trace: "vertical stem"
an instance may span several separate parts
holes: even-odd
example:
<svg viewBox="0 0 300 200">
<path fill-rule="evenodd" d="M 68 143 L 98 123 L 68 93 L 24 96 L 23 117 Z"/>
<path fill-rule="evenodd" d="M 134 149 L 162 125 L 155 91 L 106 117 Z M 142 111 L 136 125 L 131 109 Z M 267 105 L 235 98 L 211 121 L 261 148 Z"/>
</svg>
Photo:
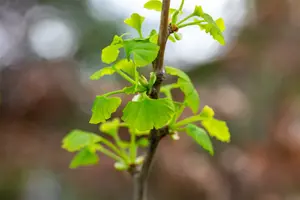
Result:
<svg viewBox="0 0 300 200">
<path fill-rule="evenodd" d="M 165 77 L 164 61 L 164 57 L 165 49 L 168 37 L 170 35 L 169 22 L 169 18 L 170 0 L 163 0 L 162 7 L 160 22 L 159 36 L 158 40 L 158 44 L 160 47 L 157 58 L 153 63 L 153 70 L 156 74 L 156 81 L 153 86 L 151 93 L 148 96 L 153 99 L 158 99 L 161 85 Z M 168 134 L 168 127 L 160 129 L 151 129 L 149 137 L 150 144 L 143 164 L 140 172 L 134 175 L 134 200 L 147 200 L 147 181 L 151 166 L 155 153 L 160 141 L 164 136 Z"/>
</svg>

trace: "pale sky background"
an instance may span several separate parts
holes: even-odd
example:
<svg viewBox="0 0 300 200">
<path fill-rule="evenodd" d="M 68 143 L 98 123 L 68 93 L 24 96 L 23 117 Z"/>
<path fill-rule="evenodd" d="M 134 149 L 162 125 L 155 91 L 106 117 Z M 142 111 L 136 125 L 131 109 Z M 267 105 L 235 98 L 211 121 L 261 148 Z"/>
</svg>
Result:
<svg viewBox="0 0 300 200">
<path fill-rule="evenodd" d="M 36 5 L 26 11 L 25 16 L 22 16 L 18 13 L 12 10 L 5 9 L 0 11 L 4 17 L 0 18 L 0 65 L 7 65 L 13 62 L 17 57 L 21 55 L 22 47 L 21 42 L 25 36 L 29 46 L 35 54 L 44 59 L 58 59 L 73 56 L 78 48 L 78 29 L 57 13 L 61 12 L 57 8 L 41 5 Z M 211 36 L 199 30 L 199 27 L 189 27 L 180 32 L 183 36 L 182 40 L 174 44 L 169 42 L 167 46 L 166 57 L 166 64 L 172 65 L 178 67 L 187 65 L 191 66 L 198 63 L 207 62 L 223 54 L 234 45 L 231 41 L 237 36 L 241 25 L 247 23 L 246 18 L 247 13 L 246 6 L 246 0 L 186 0 L 184 11 L 189 13 L 193 11 L 195 5 L 201 5 L 206 12 L 212 15 L 215 19 L 220 17 L 224 18 L 226 27 L 225 35 L 227 46 L 222 46 L 211 38 Z M 152 28 L 158 29 L 160 12 L 146 10 L 142 7 L 147 0 L 81 0 L 86 2 L 86 10 L 97 20 L 109 20 L 113 23 L 122 24 L 122 20 L 128 17 L 135 11 L 146 18 L 143 31 L 148 34 Z M 171 0 L 171 7 L 176 8 L 180 5 L 181 0 Z M 124 25 L 128 32 L 134 33 L 136 31 Z M 30 20 L 36 22 L 27 24 Z M 27 29 L 26 24 L 30 25 Z"/>
</svg>

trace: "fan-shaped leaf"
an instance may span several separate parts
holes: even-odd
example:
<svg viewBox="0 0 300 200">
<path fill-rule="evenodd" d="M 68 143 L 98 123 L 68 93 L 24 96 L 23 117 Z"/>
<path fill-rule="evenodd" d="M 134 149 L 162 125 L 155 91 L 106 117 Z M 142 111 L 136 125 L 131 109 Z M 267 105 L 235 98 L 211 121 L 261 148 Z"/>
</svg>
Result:
<svg viewBox="0 0 300 200">
<path fill-rule="evenodd" d="M 202 148 L 206 150 L 212 155 L 214 154 L 213 146 L 212 145 L 211 141 L 209 137 L 205 131 L 204 129 L 200 128 L 195 125 L 191 124 L 188 124 L 186 127 L 187 135 L 188 135 L 193 138 L 193 140 L 197 142 Z"/>
<path fill-rule="evenodd" d="M 141 32 L 142 27 L 142 23 L 143 23 L 145 18 L 136 13 L 133 13 L 130 18 L 125 19 L 124 23 L 125 22 L 128 25 L 137 30 L 140 35 L 142 35 Z"/>
<path fill-rule="evenodd" d="M 166 125 L 171 119 L 174 113 L 174 107 L 172 101 L 166 98 L 156 100 L 146 97 L 141 100 L 134 102 L 133 101 L 129 102 L 125 108 L 124 107 L 122 119 L 133 128 L 140 131 L 144 131 L 149 130 L 153 128 L 160 128 Z"/>
<path fill-rule="evenodd" d="M 87 166 L 92 165 L 98 163 L 99 159 L 99 158 L 95 151 L 91 151 L 91 149 L 87 147 L 85 149 L 84 147 L 81 151 L 76 154 L 72 161 L 70 165 L 70 168 L 76 168 L 80 166 Z"/>
<path fill-rule="evenodd" d="M 219 120 L 213 118 L 213 119 L 208 120 L 204 120 L 203 119 L 202 124 L 207 131 L 208 131 L 210 135 L 223 142 L 230 142 L 230 133 L 228 128 L 226 122 Z"/>
<path fill-rule="evenodd" d="M 93 124 L 97 124 L 103 122 L 104 122 L 111 117 L 111 114 L 115 112 L 120 105 L 121 103 L 121 99 L 117 97 L 113 97 L 97 96 L 94 102 L 92 109 L 92 116 L 90 120 L 90 123 Z"/>
<path fill-rule="evenodd" d="M 117 118 L 116 118 L 111 121 L 107 121 L 107 122 L 101 124 L 100 129 L 101 131 L 110 135 L 113 136 L 117 135 L 120 123 L 120 120 Z"/>
<path fill-rule="evenodd" d="M 124 42 L 124 47 L 127 57 L 128 61 L 129 60 L 131 55 L 133 56 L 134 63 L 139 67 L 147 65 L 153 62 L 156 58 L 159 50 L 159 46 L 158 45 L 151 42 L 145 41 L 130 40 Z"/>
<path fill-rule="evenodd" d="M 117 45 L 112 45 L 105 47 L 102 51 L 101 58 L 103 63 L 109 64 L 115 61 L 118 57 L 119 53 L 120 53 L 119 48 Z"/>
<path fill-rule="evenodd" d="M 101 141 L 102 139 L 101 137 L 96 134 L 89 132 L 84 131 L 76 129 L 74 130 L 73 130 L 65 136 L 62 142 L 62 148 L 66 149 L 67 151 L 72 152 L 77 151 L 85 147 L 93 145 L 96 143 Z"/>
<path fill-rule="evenodd" d="M 167 73 L 174 76 L 178 76 L 179 77 L 178 82 L 178 86 L 179 84 L 180 88 L 185 95 L 185 100 L 186 104 L 190 107 L 194 114 L 198 112 L 199 108 L 200 102 L 199 96 L 197 91 L 194 87 L 188 75 L 179 69 L 168 66 L 165 67 Z"/>
<path fill-rule="evenodd" d="M 111 75 L 115 73 L 115 70 L 111 67 L 105 67 L 101 69 L 92 74 L 90 77 L 91 80 L 98 80 L 102 77 L 106 75 Z"/>
</svg>

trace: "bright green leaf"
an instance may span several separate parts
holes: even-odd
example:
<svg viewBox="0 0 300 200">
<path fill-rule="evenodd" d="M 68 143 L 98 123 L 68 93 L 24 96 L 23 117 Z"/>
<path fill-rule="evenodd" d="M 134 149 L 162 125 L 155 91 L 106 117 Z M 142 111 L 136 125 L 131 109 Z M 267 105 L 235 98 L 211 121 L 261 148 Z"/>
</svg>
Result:
<svg viewBox="0 0 300 200">
<path fill-rule="evenodd" d="M 123 43 L 122 35 L 121 37 L 117 35 L 115 35 L 111 44 L 112 45 L 119 45 Z"/>
<path fill-rule="evenodd" d="M 182 34 L 178 33 L 175 32 L 174 35 L 176 40 L 178 40 L 178 41 L 182 39 Z"/>
<path fill-rule="evenodd" d="M 91 80 L 98 80 L 102 77 L 106 75 L 111 75 L 115 73 L 115 70 L 111 67 L 105 67 L 93 73 L 90 77 Z"/>
<path fill-rule="evenodd" d="M 102 139 L 101 137 L 96 134 L 80 130 L 76 129 L 74 130 L 73 130 L 65 136 L 62 142 L 62 148 L 66 149 L 67 151 L 72 152 L 77 151 L 85 147 L 94 145 L 96 143 L 101 141 Z"/>
<path fill-rule="evenodd" d="M 157 44 L 158 42 L 158 34 L 156 30 L 154 29 L 153 29 L 150 34 L 149 37 L 149 41 L 152 43 Z"/>
<path fill-rule="evenodd" d="M 137 145 L 143 147 L 148 147 L 149 143 L 149 140 L 146 138 L 142 138 L 137 141 Z"/>
<path fill-rule="evenodd" d="M 219 120 L 212 118 L 214 119 L 207 120 L 203 120 L 202 123 L 203 127 L 208 131 L 211 136 L 215 137 L 219 140 L 223 142 L 230 142 L 230 133 L 228 128 L 226 122 Z"/>
<path fill-rule="evenodd" d="M 135 75 L 135 66 L 132 60 L 125 59 L 121 59 L 123 60 L 118 61 L 115 65 L 114 67 L 121 70 L 125 72 L 132 77 L 136 76 Z"/>
<path fill-rule="evenodd" d="M 220 18 L 216 20 L 216 23 L 222 33 L 225 29 L 226 29 L 224 21 L 222 18 Z"/>
<path fill-rule="evenodd" d="M 124 93 L 129 94 L 135 94 L 136 93 L 135 88 L 136 88 L 134 84 L 133 86 L 126 87 L 123 89 Z"/>
<path fill-rule="evenodd" d="M 97 124 L 103 122 L 104 122 L 111 117 L 111 114 L 115 112 L 120 105 L 121 103 L 121 99 L 117 97 L 110 97 L 100 96 L 96 96 L 96 98 L 94 101 L 92 109 L 92 116 L 90 120 L 90 123 L 93 124 Z"/>
<path fill-rule="evenodd" d="M 158 42 L 158 34 L 157 33 L 155 34 L 151 36 L 150 35 L 149 41 L 152 43 L 157 44 Z"/>
<path fill-rule="evenodd" d="M 215 21 L 214 20 L 209 14 L 205 13 L 204 12 L 203 16 L 202 16 L 205 21 L 210 24 L 215 24 Z"/>
<path fill-rule="evenodd" d="M 101 124 L 100 127 L 100 131 L 101 131 L 110 135 L 113 136 L 117 135 L 120 123 L 120 122 L 118 118 L 116 118 L 110 121 L 106 121 L 106 122 Z"/>
<path fill-rule="evenodd" d="M 193 13 L 196 17 L 197 16 L 202 17 L 204 14 L 202 7 L 197 5 L 197 7 L 196 5 Z"/>
<path fill-rule="evenodd" d="M 161 11 L 162 9 L 162 4 L 161 0 L 151 0 L 149 1 L 144 4 L 144 8 L 149 9 L 147 10 Z M 171 15 L 173 13 L 177 10 L 173 8 L 171 8 L 169 10 Z"/>
<path fill-rule="evenodd" d="M 178 79 L 178 83 L 180 87 L 185 96 L 185 102 L 190 108 L 195 115 L 198 112 L 200 104 L 200 100 L 199 95 L 197 91 L 194 87 L 191 82 L 188 82 L 180 78 Z"/>
<path fill-rule="evenodd" d="M 124 109 L 122 119 L 133 128 L 142 131 L 150 130 L 154 127 L 158 129 L 166 125 L 172 117 L 174 113 L 174 107 L 172 101 L 166 98 L 160 99 L 151 99 L 146 97 L 141 100 L 133 102 L 133 101 L 129 102 Z"/>
<path fill-rule="evenodd" d="M 215 22 L 211 16 L 206 13 L 204 13 L 203 16 L 200 16 L 208 23 L 206 24 L 199 24 L 199 28 L 200 26 L 201 30 L 205 30 L 205 32 L 210 34 L 213 38 L 221 44 L 224 45 L 225 43 L 224 37 L 222 33 L 225 29 L 225 26 L 223 20 L 220 18 Z"/>
<path fill-rule="evenodd" d="M 93 151 L 92 151 L 87 147 L 86 147 L 76 154 L 72 161 L 70 165 L 70 168 L 74 169 L 80 166 L 86 166 L 93 165 L 99 162 L 99 158 L 97 154 Z"/>
<path fill-rule="evenodd" d="M 148 2 L 144 4 L 144 8 L 148 9 L 149 10 L 161 11 L 162 7 L 162 2 L 159 0 L 152 0 L 148 1 Z"/>
<path fill-rule="evenodd" d="M 141 36 L 142 36 L 142 32 L 141 31 L 142 27 L 142 23 L 143 23 L 145 18 L 136 13 L 133 13 L 130 18 L 125 19 L 124 23 L 125 22 L 128 25 L 137 30 L 137 31 L 140 35 Z"/>
<path fill-rule="evenodd" d="M 109 64 L 113 62 L 117 59 L 120 52 L 119 49 L 119 47 L 115 45 L 111 45 L 106 47 L 102 50 L 101 58 L 103 63 Z"/>
<path fill-rule="evenodd" d="M 206 105 L 205 107 L 204 105 L 204 107 L 199 115 L 200 119 L 212 119 L 214 116 L 214 110 L 210 107 Z"/>
<path fill-rule="evenodd" d="M 200 102 L 199 96 L 197 91 L 194 87 L 190 79 L 187 74 L 180 70 L 181 69 L 170 67 L 171 66 L 167 66 L 165 67 L 167 74 L 168 74 L 179 77 L 178 82 L 178 84 L 180 88 L 185 95 L 185 100 L 186 104 L 190 107 L 194 114 L 197 113 L 199 108 Z"/>
<path fill-rule="evenodd" d="M 159 46 L 156 44 L 150 42 L 144 41 L 129 40 L 129 41 L 124 42 L 124 47 L 127 57 L 128 60 L 132 54 L 134 62 L 138 67 L 145 66 L 153 62 L 156 58 L 159 50 Z"/>
<path fill-rule="evenodd" d="M 214 153 L 213 147 L 211 141 L 209 137 L 205 131 L 204 129 L 200 128 L 195 125 L 191 124 L 188 124 L 186 127 L 187 135 L 188 135 L 195 141 L 204 149 L 208 151 L 212 156 Z"/>
<path fill-rule="evenodd" d="M 169 40 L 174 43 L 176 42 L 176 39 L 171 35 L 169 35 L 168 40 Z"/>
<path fill-rule="evenodd" d="M 180 69 L 169 66 L 165 66 L 166 73 L 174 76 L 177 76 L 189 82 L 191 82 L 190 78 L 189 77 L 186 73 L 181 70 Z"/>
</svg>

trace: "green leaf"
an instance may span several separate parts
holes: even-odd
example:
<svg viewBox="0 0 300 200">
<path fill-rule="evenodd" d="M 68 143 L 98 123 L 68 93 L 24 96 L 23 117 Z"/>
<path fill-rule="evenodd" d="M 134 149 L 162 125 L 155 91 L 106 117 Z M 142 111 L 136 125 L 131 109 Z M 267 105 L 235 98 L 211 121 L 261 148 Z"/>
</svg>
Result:
<svg viewBox="0 0 300 200">
<path fill-rule="evenodd" d="M 129 60 L 131 55 L 133 56 L 134 63 L 139 67 L 148 65 L 149 64 L 153 62 L 156 58 L 158 54 L 159 48 L 159 46 L 158 45 L 147 41 L 142 41 L 130 40 L 124 42 L 124 47 L 127 57 L 128 61 Z"/>
<path fill-rule="evenodd" d="M 133 13 L 130 18 L 125 19 L 124 23 L 125 22 L 128 25 L 137 30 L 137 31 L 142 38 L 142 33 L 141 31 L 142 27 L 142 23 L 143 23 L 145 18 L 136 13 Z"/>
<path fill-rule="evenodd" d="M 149 140 L 146 138 L 142 138 L 137 141 L 137 145 L 143 147 L 148 147 L 149 145 Z"/>
<path fill-rule="evenodd" d="M 115 73 L 115 70 L 111 67 L 105 67 L 93 73 L 90 77 L 91 80 L 98 80 L 102 77 L 106 75 L 111 75 Z"/>
<path fill-rule="evenodd" d="M 122 35 L 121 37 L 117 35 L 115 35 L 111 44 L 111 45 L 121 45 L 123 42 Z M 122 46 L 118 46 L 120 47 Z"/>
<path fill-rule="evenodd" d="M 121 103 L 121 99 L 117 97 L 110 97 L 100 96 L 96 96 L 96 97 L 93 104 L 92 111 L 92 116 L 90 120 L 90 123 L 93 124 L 97 124 L 103 122 L 104 122 L 111 117 L 111 114 L 115 112 L 120 105 Z"/>
<path fill-rule="evenodd" d="M 99 158 L 95 151 L 91 151 L 91 149 L 87 147 L 85 147 L 75 155 L 70 164 L 70 168 L 74 169 L 75 168 L 82 166 L 87 166 L 97 164 L 99 162 Z"/>
<path fill-rule="evenodd" d="M 185 101 L 186 103 L 191 109 L 194 114 L 198 112 L 199 108 L 200 102 L 199 96 L 197 91 L 194 87 L 190 79 L 187 74 L 186 74 L 182 71 L 179 69 L 168 66 L 165 67 L 167 73 L 174 76 L 178 76 L 179 77 L 178 82 L 178 86 L 179 84 L 180 88 L 185 95 Z"/>
<path fill-rule="evenodd" d="M 102 141 L 102 137 L 101 137 L 96 134 L 80 130 L 76 129 L 74 130 L 73 130 L 65 136 L 62 142 L 62 148 L 65 149 L 70 152 L 74 152 L 79 150 L 85 147 L 91 146 L 98 142 Z"/>
<path fill-rule="evenodd" d="M 217 41 L 222 45 L 225 45 L 225 42 L 224 37 L 222 33 L 225 29 L 225 25 L 223 20 L 220 18 L 215 22 L 211 16 L 206 13 L 204 13 L 203 16 L 200 16 L 208 23 L 206 24 L 199 24 L 200 27 L 203 31 L 204 29 L 206 33 L 208 33 Z M 196 19 L 195 21 L 197 21 Z"/>
<path fill-rule="evenodd" d="M 161 0 L 151 0 L 149 1 L 144 4 L 144 8 L 149 9 L 147 10 L 161 11 L 162 9 L 162 4 Z M 169 10 L 171 15 L 173 13 L 177 10 L 173 8 L 171 8 Z"/>
<path fill-rule="evenodd" d="M 185 96 L 185 102 L 190 108 L 195 115 L 198 112 L 200 104 L 200 100 L 199 95 L 197 91 L 194 87 L 192 83 L 180 78 L 178 79 L 178 83 L 180 87 Z"/>
<path fill-rule="evenodd" d="M 135 94 L 136 92 L 135 88 L 136 89 L 135 85 L 134 84 L 133 86 L 126 87 L 123 89 L 124 93 L 129 94 Z"/>
<path fill-rule="evenodd" d="M 202 17 L 204 14 L 202 7 L 197 5 L 197 7 L 196 5 L 193 13 L 196 17 L 197 16 Z"/>
<path fill-rule="evenodd" d="M 211 141 L 209 137 L 205 131 L 204 129 L 200 128 L 195 125 L 191 124 L 188 124 L 186 127 L 187 135 L 189 136 L 201 146 L 201 147 L 207 151 L 212 155 L 214 154 L 213 146 L 212 145 Z"/>
<path fill-rule="evenodd" d="M 110 135 L 111 136 L 115 136 L 117 135 L 120 123 L 120 120 L 117 118 L 114 119 L 101 124 L 100 127 L 100 131 L 101 131 Z"/>
<path fill-rule="evenodd" d="M 204 107 L 199 115 L 200 119 L 212 119 L 214 116 L 214 110 L 210 107 L 206 105 L 205 107 L 204 105 Z"/>
<path fill-rule="evenodd" d="M 144 4 L 144 8 L 148 9 L 149 10 L 161 11 L 162 7 L 162 2 L 159 0 L 151 0 L 149 1 Z"/>
<path fill-rule="evenodd" d="M 132 77 L 136 76 L 135 75 L 135 66 L 132 60 L 125 59 L 121 59 L 123 60 L 118 61 L 115 65 L 114 67 L 121 70 L 125 72 Z"/>
<path fill-rule="evenodd" d="M 151 30 L 150 34 L 148 38 L 149 38 L 149 42 L 156 44 L 158 43 L 158 34 L 156 30 L 154 29 L 152 30 Z"/>
<path fill-rule="evenodd" d="M 186 73 L 181 70 L 180 69 L 169 66 L 165 66 L 166 73 L 174 76 L 178 76 L 180 78 L 189 82 L 191 82 L 190 78 L 189 77 Z"/>
<path fill-rule="evenodd" d="M 133 102 L 133 101 L 129 102 L 124 109 L 122 119 L 133 128 L 142 131 L 150 130 L 154 127 L 157 129 L 161 128 L 167 124 L 171 119 L 174 113 L 174 107 L 172 101 L 166 98 L 158 99 L 151 99 L 146 97 L 141 100 Z"/>
<path fill-rule="evenodd" d="M 204 120 L 203 119 L 202 124 L 204 128 L 208 131 L 210 135 L 223 142 L 230 142 L 230 133 L 228 128 L 226 122 L 219 120 L 212 118 L 214 119 Z"/>
<path fill-rule="evenodd" d="M 120 53 L 119 48 L 117 45 L 112 45 L 105 47 L 102 51 L 101 58 L 103 63 L 109 64 L 115 61 L 118 57 L 119 53 Z"/>
<path fill-rule="evenodd" d="M 178 41 L 182 39 L 182 34 L 178 33 L 175 32 L 174 35 L 176 40 L 178 40 Z"/>
<path fill-rule="evenodd" d="M 216 20 L 216 23 L 222 33 L 225 29 L 226 29 L 224 21 L 222 18 L 220 18 Z"/>
<path fill-rule="evenodd" d="M 171 35 L 169 35 L 168 40 L 169 40 L 174 43 L 176 42 L 176 39 Z"/>
<path fill-rule="evenodd" d="M 152 43 L 157 44 L 158 42 L 158 34 L 157 33 L 155 34 L 151 36 L 150 35 L 149 41 Z"/>
</svg>

